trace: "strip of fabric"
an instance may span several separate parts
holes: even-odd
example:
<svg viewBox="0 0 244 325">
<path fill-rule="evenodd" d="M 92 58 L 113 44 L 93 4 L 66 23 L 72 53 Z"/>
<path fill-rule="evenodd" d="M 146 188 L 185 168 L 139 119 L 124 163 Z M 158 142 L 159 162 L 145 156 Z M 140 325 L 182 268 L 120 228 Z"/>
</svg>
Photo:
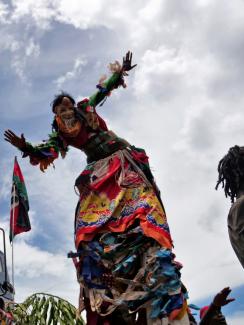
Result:
<svg viewBox="0 0 244 325">
<path fill-rule="evenodd" d="M 49 165 L 53 164 L 53 161 L 58 158 L 59 153 L 59 151 L 64 159 L 67 149 L 68 148 L 64 148 L 61 140 L 57 132 L 54 132 L 50 134 L 49 133 L 49 139 L 38 145 L 33 145 L 30 143 L 26 142 L 26 147 L 22 150 L 23 154 L 23 158 L 29 156 L 30 160 L 31 165 L 39 165 L 41 171 L 44 172 L 47 168 Z"/>
<path fill-rule="evenodd" d="M 175 256 L 172 252 L 172 241 L 164 209 L 155 190 L 154 182 L 150 170 L 147 157 L 144 151 L 136 148 L 118 151 L 106 158 L 90 164 L 86 168 L 77 179 L 76 184 L 80 192 L 80 200 L 76 215 L 75 232 L 75 241 L 79 257 L 80 257 L 77 269 L 78 280 L 83 289 L 85 296 L 89 301 L 92 312 L 104 317 L 116 311 L 118 307 L 125 306 L 129 313 L 135 314 L 144 310 L 150 322 L 147 324 L 159 324 L 159 320 L 166 319 L 173 324 L 178 320 L 183 320 L 187 312 L 187 292 L 183 289 L 180 277 L 181 264 L 174 260 Z"/>
<path fill-rule="evenodd" d="M 106 233 L 97 235 L 94 241 L 86 242 L 83 241 L 78 251 L 80 259 L 77 275 L 78 275 L 78 280 L 86 290 L 86 294 L 90 301 L 91 310 L 103 316 L 109 315 L 115 311 L 118 306 L 125 305 L 131 314 L 146 308 L 149 313 L 149 319 L 155 320 L 167 317 L 171 320 L 182 319 L 187 312 L 186 295 L 182 291 L 180 275 L 181 264 L 174 260 L 175 257 L 171 250 L 161 247 L 154 239 L 144 236 L 143 231 L 139 225 L 123 233 Z"/>
<path fill-rule="evenodd" d="M 168 248 L 172 248 L 172 241 L 164 209 L 159 201 L 154 189 L 141 170 L 133 161 L 133 159 L 127 150 L 120 150 L 111 156 L 89 165 L 81 175 L 79 188 L 81 193 L 80 204 L 76 218 L 76 246 L 78 249 L 80 241 L 89 241 L 93 239 L 98 232 L 123 232 L 129 227 L 138 219 L 145 235 L 154 239 L 164 247 Z M 127 157 L 130 156 L 130 161 Z"/>
</svg>

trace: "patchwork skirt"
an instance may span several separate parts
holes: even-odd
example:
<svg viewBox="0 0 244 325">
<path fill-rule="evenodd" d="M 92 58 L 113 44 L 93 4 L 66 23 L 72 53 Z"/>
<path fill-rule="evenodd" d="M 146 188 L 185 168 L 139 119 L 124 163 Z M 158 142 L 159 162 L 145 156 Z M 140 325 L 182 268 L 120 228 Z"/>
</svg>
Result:
<svg viewBox="0 0 244 325">
<path fill-rule="evenodd" d="M 75 226 L 75 238 L 78 260 L 74 260 L 77 270 L 78 281 L 81 287 L 80 302 L 80 312 L 84 307 L 88 312 L 88 319 L 94 317 L 101 320 L 87 322 L 89 324 L 104 324 L 121 323 L 115 319 L 122 312 L 124 319 L 121 324 L 159 324 L 163 324 L 163 319 L 177 322 L 186 319 L 187 315 L 187 292 L 182 283 L 180 277 L 181 264 L 175 261 L 175 257 L 172 251 L 172 241 L 165 213 L 158 190 L 149 167 L 148 158 L 143 150 L 132 147 L 118 151 L 108 157 L 89 164 L 77 179 L 76 186 L 79 190 L 80 198 L 76 211 Z"/>
</svg>

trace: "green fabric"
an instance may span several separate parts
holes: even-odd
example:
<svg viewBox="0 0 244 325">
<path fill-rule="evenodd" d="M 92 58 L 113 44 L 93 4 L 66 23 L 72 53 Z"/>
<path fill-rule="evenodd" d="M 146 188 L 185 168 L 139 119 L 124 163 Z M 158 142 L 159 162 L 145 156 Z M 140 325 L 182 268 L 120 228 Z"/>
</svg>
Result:
<svg viewBox="0 0 244 325">
<path fill-rule="evenodd" d="M 87 162 L 90 163 L 90 162 L 99 160 L 108 156 L 115 152 L 115 151 L 124 149 L 128 146 L 130 145 L 127 141 L 123 139 L 116 136 L 115 134 L 110 131 L 103 131 L 96 135 L 91 138 L 88 142 L 83 148 L 84 151 L 87 156 Z"/>
<path fill-rule="evenodd" d="M 66 149 L 62 148 L 62 144 L 57 132 L 52 132 L 49 136 L 48 140 L 47 140 L 41 144 L 35 146 L 28 142 L 26 143 L 26 147 L 23 151 L 24 153 L 24 157 L 28 155 L 30 155 L 37 158 L 43 159 L 47 157 L 48 156 L 44 154 L 46 153 L 47 155 L 49 153 L 51 148 L 52 148 L 58 153 L 62 150 L 64 150 L 66 152 L 68 151 L 66 147 Z"/>
<path fill-rule="evenodd" d="M 18 195 L 19 195 L 26 201 L 27 205 L 29 205 L 28 202 L 28 197 L 26 187 L 24 182 L 22 182 L 19 176 L 19 175 L 14 174 L 13 177 L 13 182 L 16 186 L 17 192 L 18 190 Z"/>
<path fill-rule="evenodd" d="M 119 73 L 114 73 L 111 77 L 104 82 L 104 88 L 106 88 L 108 92 L 112 91 L 113 89 L 118 87 L 119 84 L 118 84 L 121 77 L 121 74 Z M 96 107 L 107 95 L 107 93 L 102 93 L 101 91 L 97 91 L 96 93 L 92 95 L 89 99 L 89 102 L 85 105 L 90 105 L 94 107 Z"/>
<path fill-rule="evenodd" d="M 10 221 L 10 225 L 9 238 L 11 243 L 14 236 L 23 232 L 29 231 L 31 228 L 30 222 L 28 214 L 29 208 L 29 204 L 27 192 L 22 173 L 19 164 L 18 166 L 17 158 L 15 158 L 14 169 L 13 174 L 12 185 L 11 208 Z"/>
</svg>

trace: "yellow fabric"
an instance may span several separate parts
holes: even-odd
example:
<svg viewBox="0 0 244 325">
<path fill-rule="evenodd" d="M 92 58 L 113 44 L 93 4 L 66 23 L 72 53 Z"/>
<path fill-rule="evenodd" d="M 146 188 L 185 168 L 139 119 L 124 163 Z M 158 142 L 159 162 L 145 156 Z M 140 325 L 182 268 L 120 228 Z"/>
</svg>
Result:
<svg viewBox="0 0 244 325">
<path fill-rule="evenodd" d="M 187 312 L 188 306 L 187 307 L 187 302 L 185 301 L 183 305 L 181 310 L 175 319 L 180 320 L 184 317 Z"/>
<path fill-rule="evenodd" d="M 114 232 L 123 232 L 138 219 L 145 235 L 153 238 L 160 243 L 163 247 L 171 249 L 172 245 L 170 235 L 164 230 L 164 226 L 167 222 L 166 216 L 160 203 L 152 188 L 147 188 L 143 185 L 137 188 L 120 188 L 120 190 L 112 200 L 108 197 L 106 193 L 102 192 L 97 193 L 92 191 L 87 196 L 82 198 L 82 202 L 77 219 L 77 224 L 79 224 L 79 229 L 76 233 L 76 243 L 77 247 L 82 240 L 90 242 L 97 232 L 111 231 Z M 149 216 L 153 222 L 148 220 Z M 130 211 L 127 213 L 124 211 Z"/>
</svg>

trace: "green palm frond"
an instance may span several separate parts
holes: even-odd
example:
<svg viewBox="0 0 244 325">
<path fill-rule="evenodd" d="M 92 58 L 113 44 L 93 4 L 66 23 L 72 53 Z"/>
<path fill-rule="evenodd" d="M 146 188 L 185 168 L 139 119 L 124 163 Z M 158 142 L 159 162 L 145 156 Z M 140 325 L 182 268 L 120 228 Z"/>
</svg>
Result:
<svg viewBox="0 0 244 325">
<path fill-rule="evenodd" d="M 59 297 L 50 294 L 42 293 L 35 293 L 27 298 L 23 303 L 17 304 L 11 307 L 11 312 L 14 318 L 15 324 L 22 325 L 61 325 L 65 324 L 74 325 L 84 325 L 85 323 L 81 317 L 77 318 L 76 315 L 76 308 L 72 304 L 65 300 Z"/>
</svg>

